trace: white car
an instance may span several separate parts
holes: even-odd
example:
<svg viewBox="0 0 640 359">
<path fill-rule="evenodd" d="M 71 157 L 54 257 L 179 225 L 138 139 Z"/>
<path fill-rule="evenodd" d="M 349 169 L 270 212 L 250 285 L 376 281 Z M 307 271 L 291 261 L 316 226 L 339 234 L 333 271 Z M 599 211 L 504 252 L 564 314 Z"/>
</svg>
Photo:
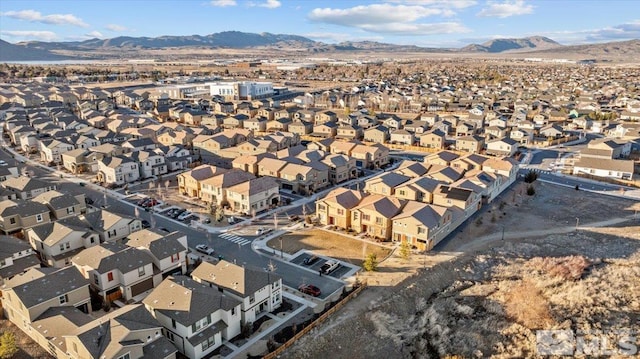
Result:
<svg viewBox="0 0 640 359">
<path fill-rule="evenodd" d="M 0 160 L 0 166 L 7 166 L 8 164 L 6 161 L 2 160 Z"/>
<path fill-rule="evenodd" d="M 200 252 L 208 255 L 212 255 L 214 254 L 214 250 L 206 245 L 202 244 L 199 244 L 195 246 L 196 250 Z"/>
<path fill-rule="evenodd" d="M 193 215 L 193 213 L 189 211 L 185 211 L 177 217 L 177 220 L 182 221 L 189 217 L 189 216 Z"/>
</svg>

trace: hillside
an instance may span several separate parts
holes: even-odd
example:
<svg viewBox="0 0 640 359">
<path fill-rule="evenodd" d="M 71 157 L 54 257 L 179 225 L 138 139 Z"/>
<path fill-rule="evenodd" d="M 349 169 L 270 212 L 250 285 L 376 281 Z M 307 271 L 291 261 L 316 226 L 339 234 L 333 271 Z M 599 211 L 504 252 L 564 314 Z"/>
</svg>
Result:
<svg viewBox="0 0 640 359">
<path fill-rule="evenodd" d="M 550 49 L 555 49 L 563 46 L 562 45 L 548 38 L 540 36 L 532 36 L 534 37 L 518 38 L 508 38 L 491 40 L 481 44 L 471 44 L 460 49 L 460 52 L 476 52 L 499 53 L 507 51 L 526 51 Z"/>
<path fill-rule="evenodd" d="M 53 54 L 47 50 L 31 48 L 27 48 L 4 41 L 0 39 L 0 62 L 19 61 L 38 61 L 42 60 L 51 61 L 69 59 L 69 57 Z"/>
</svg>

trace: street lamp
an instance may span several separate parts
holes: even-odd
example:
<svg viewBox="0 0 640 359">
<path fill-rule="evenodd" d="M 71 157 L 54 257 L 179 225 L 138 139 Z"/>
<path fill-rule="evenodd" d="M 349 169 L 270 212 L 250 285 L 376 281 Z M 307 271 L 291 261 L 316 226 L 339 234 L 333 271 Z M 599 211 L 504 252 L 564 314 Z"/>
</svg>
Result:
<svg viewBox="0 0 640 359">
<path fill-rule="evenodd" d="M 580 218 L 576 217 L 576 225 L 575 229 L 577 232 L 579 224 L 579 219 Z"/>
</svg>

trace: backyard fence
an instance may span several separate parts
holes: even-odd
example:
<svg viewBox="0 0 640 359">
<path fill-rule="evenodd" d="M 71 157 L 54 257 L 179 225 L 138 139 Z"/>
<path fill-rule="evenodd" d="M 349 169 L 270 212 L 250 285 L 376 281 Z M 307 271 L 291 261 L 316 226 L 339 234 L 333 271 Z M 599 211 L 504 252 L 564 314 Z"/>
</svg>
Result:
<svg viewBox="0 0 640 359">
<path fill-rule="evenodd" d="M 363 290 L 367 287 L 367 282 L 363 280 L 360 285 L 344 298 L 307 326 L 297 333 L 290 339 L 284 343 L 275 350 L 263 356 L 263 359 L 274 359 L 292 345 L 299 339 L 324 321 L 330 316 L 340 309 L 347 303 L 354 298 Z"/>
</svg>

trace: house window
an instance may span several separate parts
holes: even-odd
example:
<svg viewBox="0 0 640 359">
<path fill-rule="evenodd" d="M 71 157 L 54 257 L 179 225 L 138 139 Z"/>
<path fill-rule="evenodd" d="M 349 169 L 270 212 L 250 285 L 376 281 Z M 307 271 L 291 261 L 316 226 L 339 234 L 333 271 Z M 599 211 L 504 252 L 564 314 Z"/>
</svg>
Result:
<svg viewBox="0 0 640 359">
<path fill-rule="evenodd" d="M 70 249 L 70 244 L 71 243 L 67 242 L 65 244 L 65 249 Z"/>
<path fill-rule="evenodd" d="M 141 277 L 145 275 L 145 270 L 144 266 L 142 266 L 138 268 L 138 273 L 139 277 Z"/>
<path fill-rule="evenodd" d="M 383 221 L 382 217 L 376 217 L 376 224 L 378 225 L 382 225 Z"/>
<path fill-rule="evenodd" d="M 405 191 L 403 190 L 399 190 L 398 193 L 399 195 L 404 196 L 405 195 Z"/>
<path fill-rule="evenodd" d="M 42 222 L 43 220 L 43 215 L 41 214 L 37 214 L 36 217 L 37 222 Z"/>
<path fill-rule="evenodd" d="M 344 210 L 342 209 L 337 209 L 337 214 L 340 215 L 344 215 Z"/>
<path fill-rule="evenodd" d="M 370 219 L 370 215 L 366 214 L 363 214 L 362 216 L 362 220 L 365 221 L 369 221 Z"/>
<path fill-rule="evenodd" d="M 60 305 L 62 305 L 68 302 L 68 297 L 65 293 L 65 295 L 59 296 L 59 301 Z"/>
<path fill-rule="evenodd" d="M 60 251 L 64 251 L 64 244 L 61 244 L 59 245 Z"/>
<path fill-rule="evenodd" d="M 118 359 L 130 359 L 130 353 L 127 353 L 117 358 Z"/>
<path fill-rule="evenodd" d="M 207 326 L 211 323 L 211 316 L 209 315 L 206 316 L 208 317 L 202 318 L 203 319 L 197 321 L 196 323 L 192 324 L 192 332 L 194 333 Z"/>
<path fill-rule="evenodd" d="M 318 210 L 324 211 L 326 210 L 326 206 L 321 204 L 320 204 L 316 207 L 318 207 Z"/>
<path fill-rule="evenodd" d="M 255 300 L 254 296 L 250 296 L 249 300 L 250 304 L 252 304 L 256 301 Z"/>
<path fill-rule="evenodd" d="M 179 253 L 178 253 L 171 255 L 171 262 L 173 263 L 179 261 L 180 257 Z"/>
<path fill-rule="evenodd" d="M 74 207 L 68 207 L 67 210 L 67 214 L 71 214 L 75 212 Z"/>
<path fill-rule="evenodd" d="M 353 212 L 353 219 L 356 220 L 357 220 L 359 216 L 358 212 Z"/>
<path fill-rule="evenodd" d="M 107 276 L 108 280 L 109 281 L 113 281 L 114 279 L 113 272 L 108 272 Z"/>
<path fill-rule="evenodd" d="M 14 218 L 10 218 L 10 224 L 16 224 L 16 219 Z"/>
<path fill-rule="evenodd" d="M 99 276 L 96 274 L 94 274 L 94 283 L 97 285 L 99 285 Z"/>
<path fill-rule="evenodd" d="M 417 233 L 420 234 L 424 234 L 426 233 L 426 229 L 423 227 L 418 227 L 417 229 Z"/>
</svg>

